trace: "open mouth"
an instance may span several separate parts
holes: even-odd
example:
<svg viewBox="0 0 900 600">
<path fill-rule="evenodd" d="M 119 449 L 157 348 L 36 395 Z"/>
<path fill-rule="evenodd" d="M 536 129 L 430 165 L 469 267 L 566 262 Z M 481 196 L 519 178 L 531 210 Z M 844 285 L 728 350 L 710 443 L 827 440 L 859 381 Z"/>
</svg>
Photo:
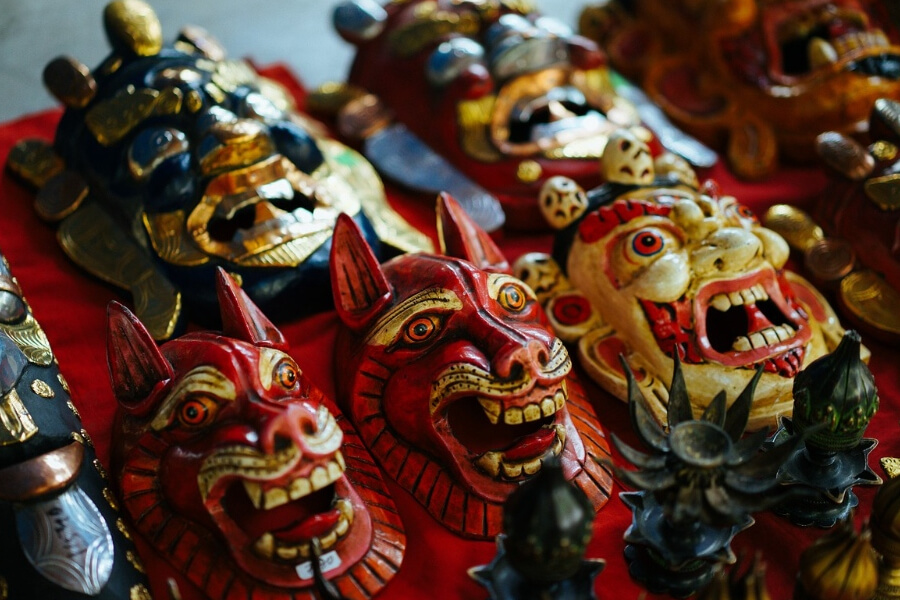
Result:
<svg viewBox="0 0 900 600">
<path fill-rule="evenodd" d="M 829 6 L 813 11 L 805 11 L 792 15 L 776 26 L 775 36 L 780 53 L 782 74 L 791 77 L 802 76 L 824 68 L 837 68 L 867 76 L 873 76 L 896 80 L 900 79 L 900 55 L 880 29 L 868 29 L 865 16 L 855 11 L 838 9 Z"/>
<path fill-rule="evenodd" d="M 805 346 L 811 335 L 806 315 L 794 302 L 792 297 L 785 295 L 773 271 L 765 270 L 732 280 L 711 282 L 700 289 L 694 302 L 694 314 L 700 351 L 709 358 L 729 366 L 751 366 L 765 361 L 767 371 L 774 371 L 786 376 L 793 376 L 801 368 Z"/>
<path fill-rule="evenodd" d="M 573 86 L 552 89 L 545 95 L 534 98 L 523 98 L 514 105 L 508 120 L 509 134 L 508 141 L 512 144 L 520 144 L 535 143 L 545 145 L 551 142 L 558 144 L 577 139 L 601 134 L 609 130 L 609 125 L 602 113 L 589 105 L 583 93 Z"/>
<path fill-rule="evenodd" d="M 541 469 L 543 460 L 552 455 L 558 456 L 562 452 L 566 438 L 564 419 L 565 407 L 568 396 L 565 380 L 551 387 L 536 386 L 525 396 L 508 400 L 468 395 L 455 401 L 448 407 L 447 416 L 450 428 L 457 440 L 468 452 L 475 467 L 492 478 L 502 481 L 518 481 L 531 477 Z"/>
</svg>

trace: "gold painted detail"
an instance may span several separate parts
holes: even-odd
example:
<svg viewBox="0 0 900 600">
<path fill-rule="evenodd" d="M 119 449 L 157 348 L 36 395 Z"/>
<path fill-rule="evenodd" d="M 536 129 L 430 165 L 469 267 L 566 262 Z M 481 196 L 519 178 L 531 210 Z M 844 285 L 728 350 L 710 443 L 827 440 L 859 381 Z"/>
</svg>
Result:
<svg viewBox="0 0 900 600">
<path fill-rule="evenodd" d="M 118 504 L 115 497 L 113 493 L 109 487 L 104 487 L 102 491 L 102 495 L 107 502 L 114 511 L 118 511 Z"/>
<path fill-rule="evenodd" d="M 518 180 L 524 183 L 532 183 L 538 180 L 542 173 L 542 169 L 539 163 L 533 160 L 526 160 L 519 163 L 516 174 Z"/>
<path fill-rule="evenodd" d="M 880 463 L 888 478 L 892 479 L 900 475 L 900 458 L 892 457 L 881 457 Z"/>
<path fill-rule="evenodd" d="M 80 414 L 75 406 L 72 402 L 71 400 L 67 400 L 66 405 L 67 403 L 67 406 L 78 419 L 80 420 L 81 418 Z"/>
<path fill-rule="evenodd" d="M 116 226 L 106 212 L 93 202 L 87 202 L 81 208 L 62 222 L 58 231 L 58 239 L 66 254 L 77 264 L 92 274 L 108 282 L 128 290 L 133 294 L 136 314 L 147 327 L 154 339 L 167 339 L 173 335 L 181 310 L 181 295 L 151 261 L 145 250 L 139 246 Z"/>
<path fill-rule="evenodd" d="M 49 366 L 53 360 L 53 356 L 48 339 L 33 315 L 29 312 L 24 320 L 18 323 L 8 324 L 0 324 L 0 330 L 8 336 L 22 351 L 30 362 L 42 366 Z"/>
<path fill-rule="evenodd" d="M 93 448 L 94 444 L 92 438 L 88 432 L 83 428 L 80 431 L 81 437 L 82 435 L 83 443 L 87 446 Z"/>
<path fill-rule="evenodd" d="M 601 158 L 608 142 L 608 136 L 604 135 L 598 135 L 587 138 L 573 141 L 561 146 L 547 150 L 542 153 L 544 157 L 552 160 L 573 159 L 579 159 L 584 160 Z"/>
<path fill-rule="evenodd" d="M 126 136 L 132 129 L 153 114 L 160 93 L 156 90 L 128 88 L 108 100 L 100 102 L 90 109 L 85 116 L 85 123 L 99 143 L 105 146 L 109 146 L 116 143 Z"/>
<path fill-rule="evenodd" d="M 185 100 L 185 105 L 189 112 L 195 113 L 201 109 L 203 105 L 203 100 L 199 92 L 195 90 L 190 90 Z"/>
<path fill-rule="evenodd" d="M 15 389 L 13 387 L 0 401 L 0 447 L 24 442 L 33 436 L 39 431 L 37 426 Z"/>
<path fill-rule="evenodd" d="M 409 57 L 416 53 L 423 48 L 451 34 L 456 34 L 464 36 L 472 36 L 477 34 L 481 26 L 479 17 L 472 13 L 455 13 L 447 11 L 433 10 L 425 10 L 436 3 L 425 2 L 416 7 L 416 17 L 414 21 L 395 30 L 389 36 L 389 46 L 392 52 L 402 57 Z"/>
<path fill-rule="evenodd" d="M 161 25 L 153 9 L 146 3 L 140 0 L 117 0 L 108 4 L 104 11 L 104 25 L 107 35 L 115 48 L 119 50 L 127 49 L 139 56 L 154 56 L 160 52 L 163 42 Z"/>
<path fill-rule="evenodd" d="M 140 573 L 145 574 L 145 570 L 143 564 L 137 555 L 131 550 L 126 550 L 126 558 L 136 571 Z"/>
<path fill-rule="evenodd" d="M 496 100 L 495 95 L 487 95 L 477 99 L 460 101 L 457 105 L 457 116 L 461 138 L 460 142 L 465 153 L 475 159 L 484 162 L 493 162 L 501 159 L 502 155 L 490 139 L 490 125 Z"/>
<path fill-rule="evenodd" d="M 326 82 L 310 93 L 306 100 L 306 109 L 314 114 L 334 116 L 348 103 L 367 94 L 366 90 L 358 86 L 343 82 Z"/>
<path fill-rule="evenodd" d="M 886 162 L 896 160 L 899 151 L 897 145 L 894 144 L 885 140 L 878 140 L 869 147 L 869 151 L 876 160 Z"/>
<path fill-rule="evenodd" d="M 76 210 L 87 197 L 90 189 L 87 183 L 80 173 L 70 170 L 65 170 L 50 178 L 38 192 L 35 198 L 34 207 L 39 217 L 50 222 L 56 222 L 64 218 Z"/>
<path fill-rule="evenodd" d="M 51 144 L 43 140 L 31 139 L 18 142 L 11 150 L 7 159 L 7 165 L 10 171 L 36 188 L 42 188 L 50 178 L 63 171 L 65 166 L 63 161 L 56 153 Z"/>
<path fill-rule="evenodd" d="M 99 460 L 95 458 L 92 462 L 95 469 L 100 476 L 100 477 L 104 479 L 108 479 L 108 473 L 105 468 Z"/>
<path fill-rule="evenodd" d="M 31 387 L 32 391 L 37 395 L 43 398 L 52 399 L 55 395 L 53 390 L 50 385 L 43 381 L 39 379 L 32 380 Z"/>
<path fill-rule="evenodd" d="M 326 170 L 321 173 L 335 193 L 354 195 L 380 240 L 404 252 L 434 252 L 434 247 L 429 237 L 413 227 L 389 205 L 382 182 L 373 166 L 355 151 L 334 140 L 326 139 L 316 139 L 317 143 L 325 158 Z M 320 174 L 318 169 L 314 175 Z"/>
<path fill-rule="evenodd" d="M 777 204 L 769 208 L 764 218 L 764 223 L 767 228 L 771 229 L 783 237 L 791 247 L 801 252 L 805 252 L 825 237 L 824 232 L 821 227 L 817 225 L 807 213 L 796 207 L 785 204 Z"/>
<path fill-rule="evenodd" d="M 131 540 L 132 536 L 131 532 L 129 528 L 121 517 L 116 520 L 116 527 L 120 532 L 126 539 Z"/>
<path fill-rule="evenodd" d="M 245 61 L 237 60 L 224 60 L 216 63 L 214 72 L 211 80 L 222 90 L 226 92 L 234 92 L 237 88 L 254 84 L 260 79 L 255 71 Z"/>
<path fill-rule="evenodd" d="M 877 205 L 881 210 L 890 211 L 900 210 L 900 174 L 892 174 L 874 178 L 867 180 L 864 185 L 864 190 L 869 199 Z"/>
<path fill-rule="evenodd" d="M 900 314 L 896 311 L 900 303 L 900 296 L 882 277 L 872 270 L 865 269 L 853 272 L 842 280 L 840 286 L 840 297 L 844 304 L 854 317 L 883 331 L 896 335 L 900 335 Z"/>
<path fill-rule="evenodd" d="M 528 390 L 533 386 L 536 373 L 526 369 L 516 379 L 500 379 L 493 374 L 478 367 L 467 363 L 457 363 L 450 366 L 434 380 L 429 403 L 430 413 L 434 412 L 444 398 L 450 395 L 472 391 L 482 398 L 491 398 L 502 399 L 520 394 Z M 540 367 L 541 378 L 551 379 L 563 377 L 571 371 L 572 362 L 561 339 L 556 338 L 551 349 L 551 355 L 546 364 Z"/>
<path fill-rule="evenodd" d="M 57 379 L 59 382 L 62 388 L 66 393 L 70 393 L 70 389 L 67 381 L 64 376 L 60 373 L 57 373 Z"/>
<path fill-rule="evenodd" d="M 154 250 L 162 260 L 175 265 L 184 266 L 199 266 L 208 262 L 211 258 L 195 247 L 186 233 L 186 213 L 182 209 L 168 213 L 142 214 L 144 226 Z"/>
<path fill-rule="evenodd" d="M 79 432 L 74 432 L 74 431 L 70 433 L 71 438 L 76 442 L 77 442 L 82 445 L 85 445 L 85 441 L 83 437 Z"/>
<path fill-rule="evenodd" d="M 129 600 L 153 600 L 152 596 L 146 586 L 142 584 L 137 584 L 132 587 L 130 591 Z"/>
</svg>

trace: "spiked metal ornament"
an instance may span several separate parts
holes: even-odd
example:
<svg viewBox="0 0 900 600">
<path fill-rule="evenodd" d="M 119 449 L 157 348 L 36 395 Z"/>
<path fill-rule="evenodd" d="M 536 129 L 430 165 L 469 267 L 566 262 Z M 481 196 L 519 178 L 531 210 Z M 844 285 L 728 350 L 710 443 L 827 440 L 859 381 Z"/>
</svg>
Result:
<svg viewBox="0 0 900 600">
<path fill-rule="evenodd" d="M 567 481 L 558 458 L 552 456 L 545 460 L 539 474 L 512 493 L 504 505 L 504 534 L 497 536 L 498 552 L 490 564 L 469 569 L 469 575 L 488 589 L 491 600 L 542 600 L 546 598 L 557 600 L 582 600 L 595 598 L 593 580 L 606 564 L 601 560 L 584 559 L 587 545 L 591 538 L 594 509 L 584 492 Z"/>
<path fill-rule="evenodd" d="M 785 442 L 801 436 L 814 427 L 818 427 L 785 461 L 778 474 L 778 481 L 785 486 L 801 486 L 815 493 L 792 498 L 776 507 L 775 511 L 801 526 L 831 527 L 847 516 L 859 502 L 851 487 L 858 485 L 880 485 L 882 479 L 868 466 L 868 457 L 878 440 L 861 437 L 879 405 L 873 376 L 860 357 L 860 335 L 850 329 L 835 351 L 815 361 L 796 377 L 793 390 L 794 401 L 793 418 L 782 417 L 781 426 L 766 446 L 775 449 Z"/>
<path fill-rule="evenodd" d="M 626 547 L 625 553 L 631 575 L 654 593 L 668 593 L 677 597 L 686 597 L 710 581 L 715 564 L 736 562 L 730 543 L 735 534 L 753 524 L 749 513 L 767 508 L 778 501 L 776 474 L 783 459 L 791 453 L 800 440 L 790 442 L 792 447 L 779 447 L 765 454 L 757 453 L 767 434 L 764 430 L 743 438 L 756 385 L 761 374 L 761 368 L 728 409 L 724 391 L 716 396 L 699 419 L 694 420 L 679 361 L 676 357 L 669 397 L 667 430 L 660 427 L 652 416 L 632 372 L 623 360 L 623 366 L 628 379 L 629 404 L 633 427 L 638 436 L 651 453 L 647 454 L 628 446 L 612 433 L 613 443 L 625 459 L 639 468 L 635 472 L 614 467 L 619 479 L 640 490 L 619 495 L 633 513 L 632 523 L 625 535 Z"/>
</svg>

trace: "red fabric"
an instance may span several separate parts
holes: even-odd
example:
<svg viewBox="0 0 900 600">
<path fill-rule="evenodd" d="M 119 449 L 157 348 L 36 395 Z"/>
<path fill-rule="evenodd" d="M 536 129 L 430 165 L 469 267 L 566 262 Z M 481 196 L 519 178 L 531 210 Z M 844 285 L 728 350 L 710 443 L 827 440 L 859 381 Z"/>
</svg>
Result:
<svg viewBox="0 0 900 600">
<path fill-rule="evenodd" d="M 115 408 L 108 377 L 105 353 L 106 305 L 112 298 L 129 304 L 130 300 L 117 289 L 87 276 L 67 259 L 56 243 L 54 227 L 40 221 L 32 209 L 33 193 L 5 173 L 0 180 L 0 246 L 47 336 L 72 390 L 73 399 L 104 463 L 108 460 L 111 422 Z M 460 540 L 446 531 L 411 496 L 394 484 L 389 484 L 409 537 L 403 568 L 379 597 L 386 600 L 413 598 L 447 599 L 487 597 L 486 590 L 469 579 L 466 569 L 489 562 L 495 553 L 494 543 Z M 823 530 L 798 528 L 771 514 L 761 513 L 754 526 L 738 535 L 732 547 L 749 558 L 758 550 L 768 565 L 768 586 L 772 599 L 781 600 L 791 597 L 800 554 Z M 602 600 L 639 598 L 643 590 L 630 579 L 623 558 L 623 534 L 630 522 L 630 513 L 615 495 L 596 518 L 589 557 L 606 559 L 607 567 L 596 579 L 597 596 Z M 816 169 L 783 169 L 762 184 L 738 182 L 721 164 L 708 174 L 718 180 L 723 193 L 732 195 L 761 215 L 770 203 L 785 202 L 807 204 L 827 189 L 827 177 Z M 302 370 L 328 395 L 334 398 L 334 376 L 348 376 L 332 363 L 331 351 L 338 322 L 333 311 L 280 325 Z M 871 468 L 884 477 L 877 458 L 900 455 L 900 440 L 896 434 L 900 408 L 900 351 L 864 339 L 873 354 L 870 365 L 880 391 L 881 407 L 866 435 L 882 439 L 870 458 Z M 48 111 L 0 125 L 0 163 L 4 164 L 12 144 L 28 136 L 51 139 L 60 111 Z M 634 445 L 640 445 L 631 431 L 626 406 L 582 378 L 604 427 Z M 433 202 L 422 202 L 391 189 L 390 200 L 410 221 L 434 235 Z M 498 242 L 511 262 L 525 251 L 550 251 L 551 236 L 505 235 Z M 164 563 L 145 555 L 145 562 L 154 574 L 154 597 L 165 599 Z M 857 520 L 868 516 L 876 488 L 857 488 L 860 503 Z M 283 68 L 268 70 L 302 97 L 302 90 Z M 183 582 L 180 589 L 185 600 L 193 597 Z M 614 495 L 623 489 L 617 484 Z"/>
</svg>

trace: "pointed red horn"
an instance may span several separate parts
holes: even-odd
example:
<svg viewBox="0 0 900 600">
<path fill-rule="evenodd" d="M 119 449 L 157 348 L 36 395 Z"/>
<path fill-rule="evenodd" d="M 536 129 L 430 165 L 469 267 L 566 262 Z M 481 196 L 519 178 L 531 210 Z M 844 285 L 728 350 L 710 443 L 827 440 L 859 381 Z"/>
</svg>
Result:
<svg viewBox="0 0 900 600">
<path fill-rule="evenodd" d="M 393 293 L 376 257 L 362 235 L 361 231 L 351 217 L 342 213 L 338 218 L 333 234 L 330 264 L 332 291 L 337 312 L 342 321 L 353 330 L 358 332 L 365 328 L 393 299 Z"/>
<path fill-rule="evenodd" d="M 116 397 L 124 409 L 131 414 L 140 417 L 146 416 L 154 407 L 160 395 L 159 391 L 166 386 L 173 376 L 172 368 L 145 327 L 131 311 L 120 303 L 113 301 L 108 306 L 107 358 L 112 386 Z"/>
<path fill-rule="evenodd" d="M 511 267 L 500 250 L 487 233 L 478 226 L 449 194 L 442 192 L 437 199 L 437 227 L 442 251 L 445 255 L 468 260 L 484 271 L 511 274 Z"/>
<path fill-rule="evenodd" d="M 289 344 L 281 332 L 262 312 L 250 299 L 233 278 L 223 268 L 217 267 L 217 290 L 224 335 L 251 343 L 257 346 L 274 348 L 286 352 L 289 348 Z"/>
</svg>

